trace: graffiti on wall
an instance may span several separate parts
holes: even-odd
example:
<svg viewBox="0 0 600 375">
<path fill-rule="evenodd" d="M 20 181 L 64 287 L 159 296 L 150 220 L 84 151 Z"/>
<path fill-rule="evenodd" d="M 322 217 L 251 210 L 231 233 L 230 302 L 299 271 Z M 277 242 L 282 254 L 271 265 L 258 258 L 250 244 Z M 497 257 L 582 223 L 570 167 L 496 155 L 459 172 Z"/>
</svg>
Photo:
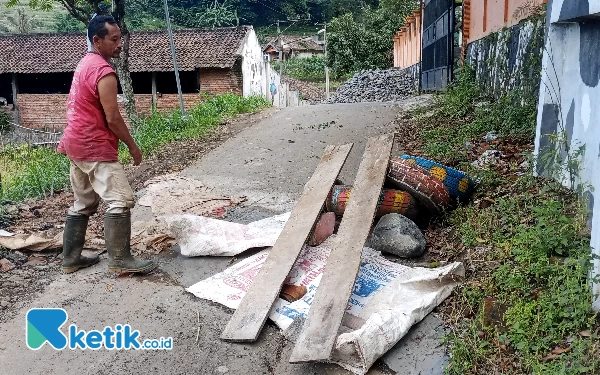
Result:
<svg viewBox="0 0 600 375">
<path fill-rule="evenodd" d="M 600 191 L 600 174 L 596 172 L 600 164 L 600 108 L 597 104 L 600 93 L 600 19 L 600 0 L 552 0 L 548 2 L 547 23 L 547 34 L 544 51 L 538 117 L 536 144 L 536 155 L 541 157 L 551 147 L 562 147 L 563 164 L 567 162 L 568 153 L 578 149 L 578 170 L 576 176 L 569 179 L 565 176 L 562 181 L 565 185 L 574 184 L 580 188 L 587 199 L 590 211 L 589 224 L 592 230 L 592 238 L 591 243 L 595 253 L 600 255 L 600 199 L 594 199 Z M 595 275 L 600 275 L 600 261 L 596 259 L 594 269 Z M 541 174 L 546 173 L 538 161 L 537 172 Z M 594 294 L 600 293 L 600 284 L 594 286 Z M 595 310 L 600 310 L 600 298 L 594 304 Z M 563 144 L 557 146 L 556 139 L 561 139 Z"/>
</svg>

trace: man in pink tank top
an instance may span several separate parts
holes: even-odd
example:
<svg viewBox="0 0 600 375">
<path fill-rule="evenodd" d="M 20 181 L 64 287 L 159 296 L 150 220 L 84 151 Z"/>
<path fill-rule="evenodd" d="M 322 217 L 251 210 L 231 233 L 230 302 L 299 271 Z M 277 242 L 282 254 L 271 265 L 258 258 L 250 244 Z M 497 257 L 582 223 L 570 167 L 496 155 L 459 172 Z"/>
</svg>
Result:
<svg viewBox="0 0 600 375">
<path fill-rule="evenodd" d="M 80 62 L 75 71 L 67 104 L 67 125 L 57 151 L 68 156 L 71 162 L 70 177 L 75 200 L 67 215 L 64 236 L 62 268 L 66 274 L 98 263 L 99 257 L 85 257 L 81 255 L 83 249 L 89 217 L 96 213 L 101 198 L 109 205 L 104 217 L 104 231 L 109 261 L 109 272 L 148 273 L 154 268 L 154 262 L 134 259 L 130 251 L 131 222 L 130 209 L 134 207 L 134 195 L 118 157 L 119 139 L 127 146 L 136 166 L 142 162 L 142 154 L 132 137 L 120 113 L 117 101 L 118 85 L 116 73 L 109 63 L 110 58 L 119 58 L 122 49 L 121 32 L 112 16 L 101 15 L 93 18 L 88 25 L 88 37 L 92 48 Z"/>
</svg>

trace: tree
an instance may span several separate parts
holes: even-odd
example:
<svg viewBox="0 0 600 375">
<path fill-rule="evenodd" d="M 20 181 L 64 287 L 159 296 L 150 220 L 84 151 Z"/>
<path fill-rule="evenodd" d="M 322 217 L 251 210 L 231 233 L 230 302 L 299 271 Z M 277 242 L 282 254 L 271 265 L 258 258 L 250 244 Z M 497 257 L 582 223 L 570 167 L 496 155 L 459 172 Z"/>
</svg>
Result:
<svg viewBox="0 0 600 375">
<path fill-rule="evenodd" d="M 36 9 L 48 11 L 57 3 L 64 7 L 70 15 L 81 22 L 86 26 L 94 13 L 99 14 L 106 14 L 110 13 L 115 19 L 121 30 L 123 45 L 121 58 L 112 60 L 115 67 L 126 100 L 124 105 L 127 116 L 130 122 L 134 125 L 139 123 L 139 118 L 136 110 L 131 77 L 129 70 L 130 35 L 129 30 L 125 22 L 125 0 L 113 0 L 112 3 L 107 0 L 29 0 L 28 4 L 32 9 Z M 10 7 L 18 4 L 21 0 L 10 0 L 7 5 Z M 109 11 L 112 4 L 114 11 Z"/>
<path fill-rule="evenodd" d="M 201 14 L 197 14 L 199 24 L 203 26 L 216 27 L 239 25 L 239 19 L 237 15 L 237 11 L 231 6 L 227 0 L 221 3 L 215 0 L 214 3 L 205 8 Z"/>
<path fill-rule="evenodd" d="M 418 8 L 419 0 L 381 0 L 378 8 L 365 7 L 355 14 L 349 12 L 332 20 L 328 28 L 328 54 L 327 63 L 336 75 L 343 75 L 366 69 L 385 68 L 390 66 L 392 62 L 392 56 L 390 52 L 393 47 L 393 36 L 405 22 L 405 16 L 413 10 Z"/>
<path fill-rule="evenodd" d="M 0 32 L 13 33 L 25 34 L 32 33 L 39 23 L 35 16 L 31 17 L 25 13 L 24 9 L 18 8 L 16 14 L 7 17 L 8 25 L 0 25 Z"/>
<path fill-rule="evenodd" d="M 69 14 L 57 13 L 54 17 L 55 22 L 53 27 L 53 31 L 58 32 L 82 32 L 86 30 L 86 27 L 78 20 Z"/>
</svg>

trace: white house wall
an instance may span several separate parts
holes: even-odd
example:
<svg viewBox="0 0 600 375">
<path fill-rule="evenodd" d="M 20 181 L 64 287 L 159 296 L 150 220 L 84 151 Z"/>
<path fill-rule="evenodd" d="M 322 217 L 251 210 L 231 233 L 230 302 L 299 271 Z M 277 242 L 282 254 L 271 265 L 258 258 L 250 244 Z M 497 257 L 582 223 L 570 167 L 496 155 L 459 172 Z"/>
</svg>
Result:
<svg viewBox="0 0 600 375">
<path fill-rule="evenodd" d="M 243 92 L 244 97 L 248 97 L 254 95 L 266 97 L 266 81 L 265 68 L 262 49 L 258 39 L 254 30 L 253 29 L 249 31 L 241 51 L 242 58 Z"/>
<path fill-rule="evenodd" d="M 581 159 L 581 169 L 575 182 L 576 186 L 585 187 L 584 195 L 587 199 L 591 213 L 589 223 L 592 229 L 591 243 L 594 253 L 600 255 L 600 200 L 594 197 L 600 193 L 600 122 L 600 20 L 588 17 L 600 12 L 600 0 L 550 0 L 548 4 L 548 32 L 545 45 L 540 93 L 536 142 L 536 155 L 543 155 L 545 149 L 552 146 L 548 135 L 566 133 L 566 142 L 573 151 L 585 146 L 585 152 Z M 600 275 L 600 260 L 595 260 L 594 276 Z M 600 292 L 600 285 L 596 283 L 593 290 L 597 296 Z M 594 304 L 595 310 L 600 310 L 600 298 Z M 540 162 L 536 171 L 541 174 L 546 173 L 541 168 Z M 571 181 L 566 177 L 563 182 L 567 187 Z"/>
</svg>

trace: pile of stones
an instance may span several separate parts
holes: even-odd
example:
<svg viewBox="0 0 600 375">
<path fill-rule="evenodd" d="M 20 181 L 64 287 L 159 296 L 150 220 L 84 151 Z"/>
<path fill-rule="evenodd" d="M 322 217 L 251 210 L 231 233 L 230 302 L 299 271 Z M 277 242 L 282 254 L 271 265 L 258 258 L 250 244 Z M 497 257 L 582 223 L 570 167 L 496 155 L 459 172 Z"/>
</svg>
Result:
<svg viewBox="0 0 600 375">
<path fill-rule="evenodd" d="M 345 82 L 343 86 L 339 87 L 335 94 L 325 102 L 330 104 L 335 103 L 377 102 L 398 101 L 410 96 L 416 91 L 417 85 L 414 78 L 405 71 L 398 69 L 394 69 L 382 70 L 378 69 L 374 70 L 363 71 L 355 74 L 352 78 Z"/>
</svg>

